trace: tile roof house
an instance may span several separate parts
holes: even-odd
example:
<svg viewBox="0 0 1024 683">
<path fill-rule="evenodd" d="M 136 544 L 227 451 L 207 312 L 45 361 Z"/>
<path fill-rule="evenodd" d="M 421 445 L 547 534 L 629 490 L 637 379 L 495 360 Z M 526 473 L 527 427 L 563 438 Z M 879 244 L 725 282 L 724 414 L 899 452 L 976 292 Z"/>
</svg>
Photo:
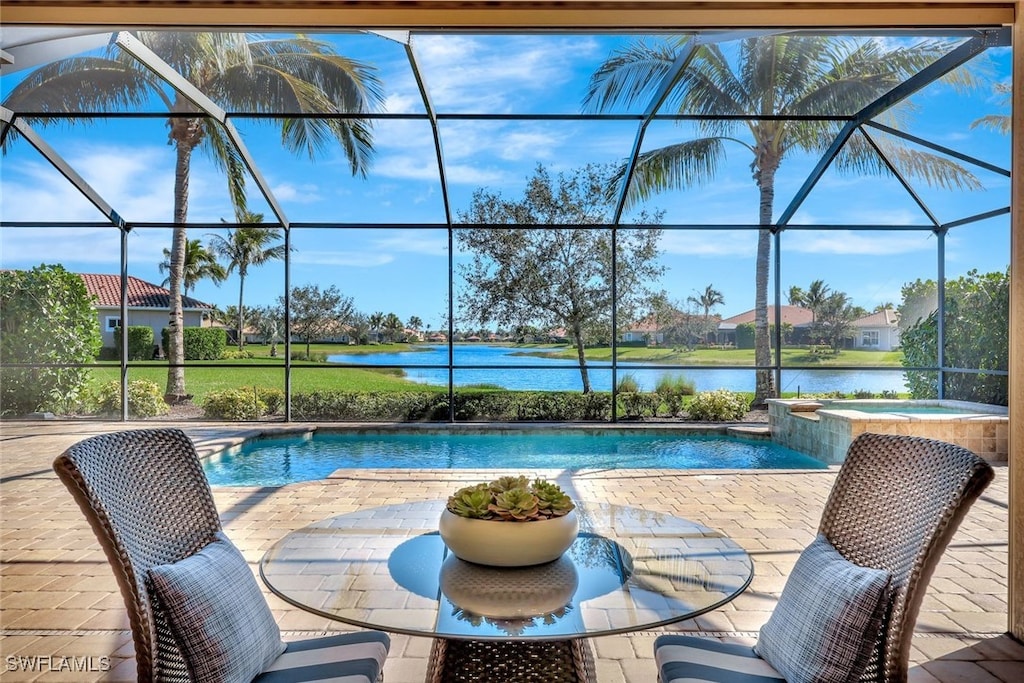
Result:
<svg viewBox="0 0 1024 683">
<path fill-rule="evenodd" d="M 856 331 L 853 341 L 853 348 L 886 351 L 896 350 L 900 345 L 900 333 L 898 327 L 899 316 L 894 309 L 884 309 L 854 321 L 853 325 Z"/>
<path fill-rule="evenodd" d="M 718 325 L 718 343 L 736 343 L 736 330 L 739 325 L 749 323 L 754 323 L 756 310 L 752 309 L 742 313 L 722 320 Z M 803 307 L 788 305 L 784 305 L 779 308 L 783 325 L 791 325 L 796 330 L 809 327 L 813 320 L 813 314 L 811 310 Z M 767 309 L 767 317 L 770 326 L 775 324 L 776 317 L 775 306 L 769 305 Z"/>
<path fill-rule="evenodd" d="M 148 325 L 153 329 L 155 342 L 159 345 L 163 328 L 167 326 L 170 304 L 170 290 L 132 276 L 127 276 L 127 293 L 128 325 Z M 96 298 L 95 304 L 105 347 L 114 347 L 114 331 L 121 323 L 121 277 L 117 275 L 79 273 L 88 293 Z M 190 297 L 183 297 L 183 314 L 185 327 L 201 327 L 206 313 L 213 310 L 213 306 Z"/>
</svg>

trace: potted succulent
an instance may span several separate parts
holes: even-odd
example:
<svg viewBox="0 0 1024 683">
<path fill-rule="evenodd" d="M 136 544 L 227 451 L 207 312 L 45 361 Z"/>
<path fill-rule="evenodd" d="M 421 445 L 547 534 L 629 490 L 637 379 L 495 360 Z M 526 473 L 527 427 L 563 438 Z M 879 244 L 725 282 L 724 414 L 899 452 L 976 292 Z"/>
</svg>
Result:
<svg viewBox="0 0 1024 683">
<path fill-rule="evenodd" d="M 461 488 L 449 497 L 439 523 L 439 533 L 446 544 L 458 558 L 484 565 L 513 567 L 535 565 L 558 559 L 569 547 L 578 535 L 579 525 L 573 501 L 557 484 L 538 478 L 531 481 L 525 476 L 505 476 L 492 481 Z"/>
</svg>

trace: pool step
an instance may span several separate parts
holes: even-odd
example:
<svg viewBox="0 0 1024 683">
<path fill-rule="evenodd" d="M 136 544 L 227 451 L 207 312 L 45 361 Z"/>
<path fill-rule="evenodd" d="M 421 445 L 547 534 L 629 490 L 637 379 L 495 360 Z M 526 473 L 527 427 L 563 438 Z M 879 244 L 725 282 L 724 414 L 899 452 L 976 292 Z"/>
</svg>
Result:
<svg viewBox="0 0 1024 683">
<path fill-rule="evenodd" d="M 736 426 L 726 428 L 726 433 L 730 436 L 741 438 L 757 440 L 771 440 L 771 431 L 769 426 Z"/>
</svg>

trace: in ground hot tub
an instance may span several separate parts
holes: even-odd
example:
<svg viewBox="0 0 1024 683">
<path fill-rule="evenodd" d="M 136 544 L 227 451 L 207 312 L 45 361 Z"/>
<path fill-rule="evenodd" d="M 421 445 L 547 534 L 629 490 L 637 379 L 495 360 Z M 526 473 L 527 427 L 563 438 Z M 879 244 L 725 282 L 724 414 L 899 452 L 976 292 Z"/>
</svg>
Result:
<svg viewBox="0 0 1024 683">
<path fill-rule="evenodd" d="M 828 464 L 842 463 L 851 440 L 863 432 L 924 436 L 962 445 L 989 461 L 1006 461 L 1008 453 L 1008 409 L 1002 406 L 947 400 L 814 399 L 769 399 L 769 422 L 773 440 L 782 445 L 811 455 Z"/>
</svg>

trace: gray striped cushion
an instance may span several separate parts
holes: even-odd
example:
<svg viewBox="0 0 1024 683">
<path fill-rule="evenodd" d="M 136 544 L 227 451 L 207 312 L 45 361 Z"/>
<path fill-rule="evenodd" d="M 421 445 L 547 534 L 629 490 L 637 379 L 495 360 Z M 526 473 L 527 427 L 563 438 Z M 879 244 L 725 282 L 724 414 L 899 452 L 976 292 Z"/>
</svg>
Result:
<svg viewBox="0 0 1024 683">
<path fill-rule="evenodd" d="M 783 677 L 768 663 L 756 655 L 751 647 L 733 643 L 724 643 L 706 638 L 677 635 L 662 635 L 655 640 L 655 655 L 661 683 L 695 683 L 699 682 L 732 683 L 784 683 Z"/>
<path fill-rule="evenodd" d="M 213 541 L 200 551 L 175 563 L 153 567 L 149 572 L 150 585 L 163 609 L 194 681 L 242 682 L 247 683 L 278 658 L 285 649 L 279 630 L 252 572 L 241 553 L 222 532 L 217 532 Z"/>
<path fill-rule="evenodd" d="M 375 683 L 382 668 L 390 645 L 389 636 L 374 630 L 287 643 L 287 650 L 256 681 L 260 683 L 289 683 L 301 681 L 330 681 L 340 683 Z"/>
<path fill-rule="evenodd" d="M 888 588 L 891 576 L 888 571 L 859 566 L 848 561 L 821 534 L 799 556 L 769 621 L 761 629 L 755 651 L 774 666 L 791 683 L 844 683 L 857 681 L 865 668 L 879 636 L 881 620 L 888 601 Z"/>
</svg>

